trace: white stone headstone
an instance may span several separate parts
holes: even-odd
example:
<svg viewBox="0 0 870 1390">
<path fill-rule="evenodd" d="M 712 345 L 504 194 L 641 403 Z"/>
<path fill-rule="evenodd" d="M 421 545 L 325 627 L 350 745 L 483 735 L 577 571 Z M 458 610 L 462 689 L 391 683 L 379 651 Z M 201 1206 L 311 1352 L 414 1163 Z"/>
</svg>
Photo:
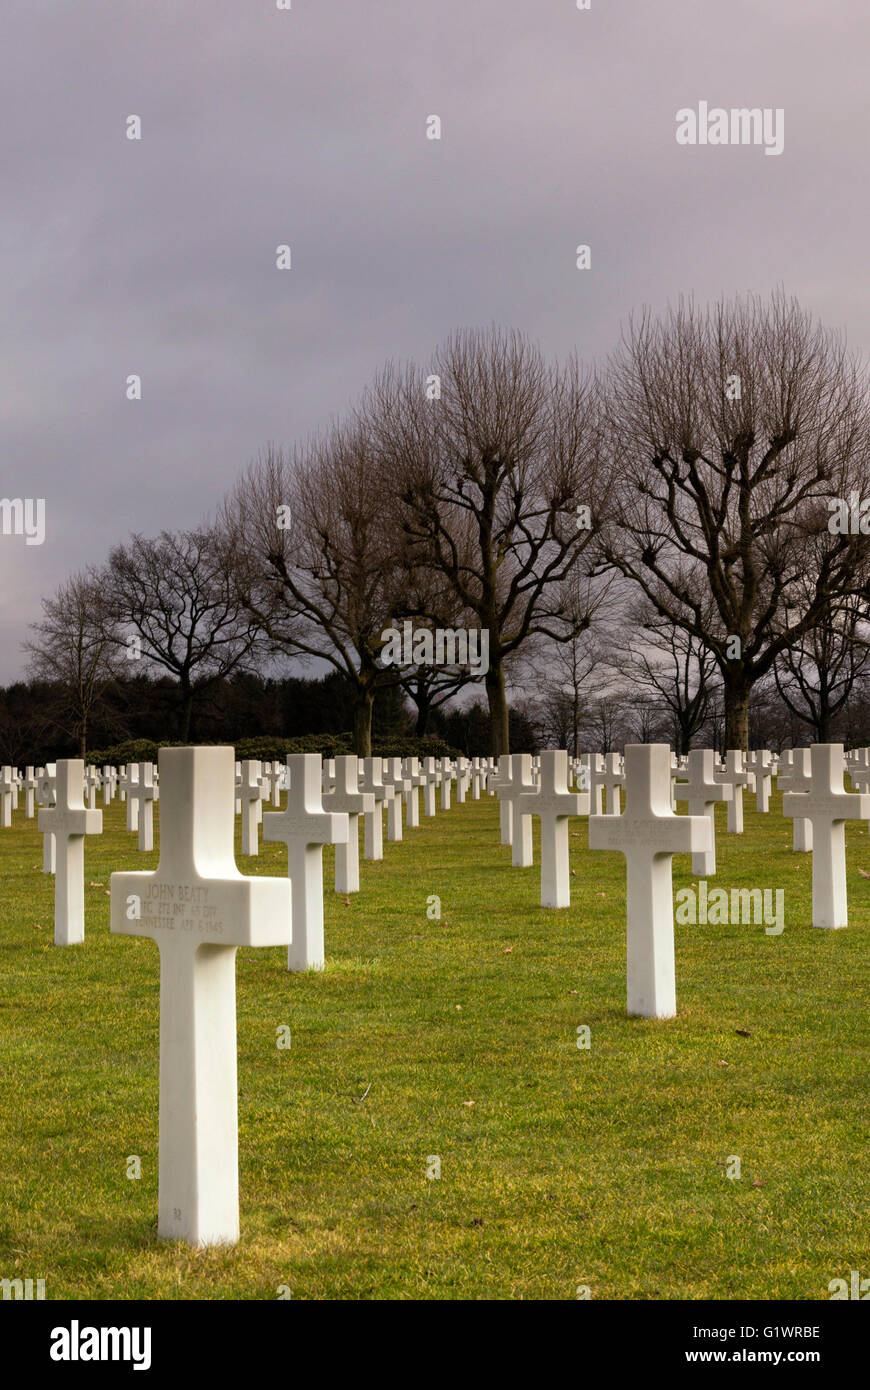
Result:
<svg viewBox="0 0 870 1390">
<path fill-rule="evenodd" d="M 242 831 L 242 854 L 249 856 L 257 856 L 259 852 L 258 845 L 258 813 L 261 809 L 264 786 L 264 780 L 261 773 L 261 763 L 257 760 L 243 760 L 241 764 L 240 781 L 237 785 L 237 797 L 241 803 Z"/>
<path fill-rule="evenodd" d="M 625 750 L 626 809 L 621 816 L 596 816 L 589 819 L 589 847 L 594 850 L 615 850 L 625 854 L 627 875 L 627 1013 L 660 1019 L 676 1015 L 672 874 L 673 853 L 700 853 L 709 847 L 710 826 L 708 817 L 677 816 L 672 812 L 670 789 L 670 750 L 667 744 L 628 745 Z"/>
<path fill-rule="evenodd" d="M 743 834 L 743 789 L 750 786 L 752 775 L 746 768 L 743 750 L 727 750 L 724 767 L 714 769 L 714 777 L 716 781 L 731 787 L 732 791 L 731 798 L 727 800 L 727 828 L 730 833 Z"/>
<path fill-rule="evenodd" d="M 13 796 L 17 783 L 14 770 L 10 765 L 4 765 L 0 770 L 0 828 L 8 828 L 12 826 Z"/>
<path fill-rule="evenodd" d="M 704 878 L 716 874 L 715 834 L 715 805 L 720 802 L 732 800 L 733 793 L 731 784 L 717 781 L 714 775 L 715 755 L 711 749 L 694 749 L 689 752 L 686 769 L 687 781 L 677 783 L 673 791 L 677 801 L 687 801 L 689 816 L 707 816 L 710 821 L 710 848 L 693 856 L 692 872 Z"/>
<path fill-rule="evenodd" d="M 808 819 L 812 826 L 812 922 L 815 927 L 837 929 L 848 925 L 846 881 L 845 839 L 845 820 L 870 818 L 870 795 L 847 793 L 844 788 L 845 763 L 843 744 L 815 744 L 810 749 L 810 789 L 805 792 L 787 792 L 783 798 L 783 815 Z"/>
<path fill-rule="evenodd" d="M 499 801 L 501 845 L 511 845 L 513 837 L 513 804 L 509 795 L 512 778 L 511 755 L 500 755 L 498 762 L 498 770 L 488 778 L 488 789 L 497 796 Z"/>
<path fill-rule="evenodd" d="M 544 750 L 541 755 L 541 783 L 538 792 L 522 794 L 515 803 L 521 816 L 527 810 L 540 819 L 541 851 L 541 906 L 560 908 L 570 906 L 569 817 L 589 814 L 589 795 L 568 792 L 568 755 L 566 750 Z"/>
<path fill-rule="evenodd" d="M 498 796 L 508 801 L 512 804 L 512 866 L 517 867 L 527 867 L 533 864 L 533 845 L 531 813 L 528 808 L 528 799 L 535 791 L 530 754 L 515 754 L 511 756 L 511 781 L 504 786 L 499 782 Z"/>
<path fill-rule="evenodd" d="M 130 795 L 138 782 L 139 774 L 139 764 L 132 763 L 123 767 L 119 780 L 119 793 L 122 801 L 126 801 L 126 828 L 129 833 L 137 832 L 139 827 L 139 806 L 135 796 Z"/>
<path fill-rule="evenodd" d="M 35 814 L 35 799 L 39 784 L 39 779 L 34 770 L 34 766 L 26 766 L 25 771 L 25 776 L 23 784 L 25 795 L 25 819 L 32 819 Z"/>
<path fill-rule="evenodd" d="M 60 760 L 57 765 L 54 807 L 41 810 L 38 817 L 38 830 L 44 834 L 49 833 L 54 837 L 55 871 L 55 945 L 77 944 L 84 940 L 84 835 L 102 833 L 102 812 L 84 808 L 84 760 Z"/>
<path fill-rule="evenodd" d="M 284 842 L 288 851 L 288 873 L 292 887 L 292 940 L 288 949 L 288 969 L 292 971 L 322 970 L 324 966 L 323 887 L 322 845 L 346 843 L 349 838 L 348 815 L 324 812 L 322 804 L 322 779 L 321 754 L 299 754 L 288 757 L 289 788 L 285 810 L 266 813 L 263 818 L 263 833 L 266 840 Z"/>
<path fill-rule="evenodd" d="M 812 782 L 810 748 L 802 748 L 789 751 L 791 755 L 785 772 L 781 771 L 778 778 L 778 788 L 783 794 L 809 792 Z M 793 850 L 797 852 L 810 852 L 812 848 L 812 824 L 807 818 L 793 817 Z M 870 785 L 858 787 L 862 791 L 870 791 Z"/>
<path fill-rule="evenodd" d="M 755 776 L 757 797 L 757 811 L 765 813 L 769 811 L 769 801 L 771 786 L 771 779 L 773 772 L 773 762 L 770 750 L 754 750 L 749 753 L 748 768 Z"/>
<path fill-rule="evenodd" d="M 235 982 L 236 948 L 286 944 L 290 934 L 290 883 L 279 878 L 241 876 L 234 859 L 234 779 L 232 747 L 160 749 L 159 758 L 163 795 L 160 861 L 156 871 L 111 874 L 111 931 L 150 937 L 160 949 L 159 1237 L 185 1240 L 195 1246 L 236 1243 L 239 1233 L 238 1180 L 238 1098 Z"/>
<path fill-rule="evenodd" d="M 155 793 L 153 763 L 143 762 L 137 765 L 135 779 L 128 783 L 127 813 L 129 820 L 131 805 L 136 808 L 133 817 L 138 832 L 138 849 L 143 852 L 150 852 L 153 848 L 153 810 Z"/>
<path fill-rule="evenodd" d="M 362 760 L 359 782 L 359 790 L 370 796 L 372 800 L 371 810 L 367 809 L 364 814 L 364 856 L 366 860 L 379 861 L 383 859 L 383 807 L 388 794 L 382 778 L 382 757 L 370 757 Z"/>
<path fill-rule="evenodd" d="M 359 845 L 358 824 L 359 816 L 374 813 L 374 795 L 359 791 L 359 771 L 358 758 L 354 755 L 346 755 L 335 758 L 335 781 L 332 790 L 323 796 L 323 807 L 326 812 L 345 814 L 348 819 L 348 840 L 335 845 L 335 892 L 346 894 L 359 891 Z"/>
</svg>

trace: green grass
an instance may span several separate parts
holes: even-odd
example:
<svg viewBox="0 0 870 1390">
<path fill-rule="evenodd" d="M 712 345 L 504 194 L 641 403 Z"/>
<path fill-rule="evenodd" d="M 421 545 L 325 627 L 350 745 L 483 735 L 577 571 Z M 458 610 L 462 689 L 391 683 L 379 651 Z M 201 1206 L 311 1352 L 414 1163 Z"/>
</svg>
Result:
<svg viewBox="0 0 870 1390">
<path fill-rule="evenodd" d="M 295 1298 L 574 1298 L 581 1284 L 597 1299 L 827 1299 L 830 1279 L 870 1269 L 867 1161 L 870 917 L 870 843 L 865 825 L 847 826 L 850 928 L 834 932 L 810 928 L 810 856 L 791 852 L 791 828 L 775 795 L 770 816 L 757 816 L 746 797 L 746 835 L 728 836 L 719 807 L 717 886 L 785 888 L 785 932 L 769 937 L 761 925 L 676 927 L 678 1018 L 658 1022 L 625 1016 L 624 861 L 620 854 L 588 852 L 586 822 L 572 821 L 572 907 L 561 912 L 539 908 L 539 869 L 516 870 L 500 843 L 495 799 L 457 806 L 386 847 L 382 864 L 362 863 L 362 892 L 346 901 L 332 892 L 332 851 L 325 852 L 327 966 L 324 973 L 288 974 L 283 949 L 238 952 L 238 1007 L 241 1243 L 232 1250 L 195 1251 L 157 1237 L 158 952 L 152 941 L 109 934 L 107 888 L 112 870 L 155 865 L 158 854 L 139 855 L 118 802 L 104 815 L 105 833 L 86 842 L 86 942 L 63 950 L 53 945 L 53 880 L 41 874 L 41 839 L 20 811 L 0 841 L 0 1277 L 44 1277 L 48 1298 L 270 1298 L 285 1284 Z M 239 864 L 246 873 L 284 873 L 287 851 L 271 843 Z M 693 882 L 687 856 L 674 859 L 674 889 Z M 426 918 L 428 895 L 441 896 L 441 921 Z M 591 1050 L 575 1046 L 580 1023 L 591 1027 Z M 440 1156 L 441 1180 L 426 1178 L 428 1155 Z M 131 1154 L 142 1157 L 141 1180 L 125 1176 Z M 276 1029 L 290 1026 L 292 1048 L 278 1051 Z M 740 1181 L 725 1176 L 731 1154 L 743 1161 Z"/>
</svg>

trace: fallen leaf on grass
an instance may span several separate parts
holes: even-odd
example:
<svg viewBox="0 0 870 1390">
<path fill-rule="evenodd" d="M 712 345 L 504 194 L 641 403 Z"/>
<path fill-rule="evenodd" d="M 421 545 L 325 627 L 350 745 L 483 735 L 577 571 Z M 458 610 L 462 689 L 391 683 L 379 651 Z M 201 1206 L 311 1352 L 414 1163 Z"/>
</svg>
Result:
<svg viewBox="0 0 870 1390">
<path fill-rule="evenodd" d="M 762 1180 L 755 1178 L 752 1183 L 753 1187 L 761 1188 L 763 1185 Z"/>
<path fill-rule="evenodd" d="M 351 904 L 349 897 L 345 897 L 343 901 L 343 902 L 345 906 L 350 906 Z"/>
<path fill-rule="evenodd" d="M 730 1062 L 723 1060 L 718 1060 L 716 1065 L 723 1067 L 730 1067 Z"/>
<path fill-rule="evenodd" d="M 739 1028 L 735 1030 L 736 1034 L 742 1037 L 751 1037 L 751 1031 Z"/>
<path fill-rule="evenodd" d="M 866 878 L 870 878 L 870 872 L 866 871 L 859 867 L 858 872 L 862 877 Z"/>
<path fill-rule="evenodd" d="M 502 954 L 508 954 L 513 952 L 513 946 L 509 946 L 505 948 L 503 948 Z"/>
<path fill-rule="evenodd" d="M 472 1108 L 475 1104 L 475 1100 L 468 1100 L 462 1103 L 465 1108 Z"/>
</svg>

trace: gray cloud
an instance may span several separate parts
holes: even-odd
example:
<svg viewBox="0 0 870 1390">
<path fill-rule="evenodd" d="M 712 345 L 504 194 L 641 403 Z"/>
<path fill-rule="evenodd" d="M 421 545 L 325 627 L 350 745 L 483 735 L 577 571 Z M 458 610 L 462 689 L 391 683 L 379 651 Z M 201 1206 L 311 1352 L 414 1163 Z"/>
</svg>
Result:
<svg viewBox="0 0 870 1390">
<path fill-rule="evenodd" d="M 248 459 L 270 438 L 289 444 L 343 410 L 387 357 L 424 356 L 452 327 L 496 321 L 526 330 L 553 354 L 605 355 L 631 309 L 646 301 L 659 308 L 688 290 L 703 298 L 783 285 L 865 351 L 870 343 L 864 252 L 868 202 L 865 55 L 870 18 L 857 1 L 698 5 L 696 0 L 597 0 L 583 13 L 570 0 L 296 1 L 289 13 L 261 3 L 38 3 L 6 5 L 0 154 L 5 174 L 0 230 L 4 331 L 0 340 L 3 495 L 46 497 L 49 535 L 42 549 L 0 537 L 0 681 L 23 671 L 20 645 L 45 593 L 129 532 L 192 524 L 212 508 Z M 753 148 L 678 148 L 675 111 L 700 101 L 785 108 L 785 152 L 774 159 Z M 124 400 L 124 379 L 134 371 L 144 378 L 141 404 Z M 592 271 L 576 271 L 573 248 L 582 241 L 592 246 Z M 125 118 L 135 112 L 144 123 L 141 143 L 125 140 Z M 275 270 L 275 246 L 293 246 L 293 271 Z M 425 118 L 442 118 L 442 142 L 425 140 Z"/>
</svg>

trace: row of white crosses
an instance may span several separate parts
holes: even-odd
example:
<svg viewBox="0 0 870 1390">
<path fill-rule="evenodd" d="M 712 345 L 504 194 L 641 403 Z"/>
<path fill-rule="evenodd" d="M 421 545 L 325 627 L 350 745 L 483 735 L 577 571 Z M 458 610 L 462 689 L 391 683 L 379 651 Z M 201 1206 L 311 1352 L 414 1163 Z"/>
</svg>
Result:
<svg viewBox="0 0 870 1390">
<path fill-rule="evenodd" d="M 287 844 L 292 880 L 241 876 L 234 860 L 234 773 L 232 749 L 162 749 L 159 762 L 164 786 L 164 831 L 157 871 L 111 875 L 111 928 L 115 932 L 148 936 L 159 944 L 161 967 L 160 1056 L 159 1235 L 201 1245 L 238 1240 L 238 1104 L 234 959 L 238 946 L 295 945 L 296 923 L 293 902 L 301 884 L 323 878 L 319 861 L 323 843 L 345 843 L 351 815 L 367 814 L 368 804 L 351 761 L 335 767 L 335 787 L 326 794 L 347 808 L 323 812 L 320 758 L 309 754 L 293 760 L 287 809 L 264 816 L 264 838 Z M 710 815 L 676 816 L 671 805 L 671 757 L 667 745 L 630 745 L 625 751 L 625 811 L 590 817 L 590 848 L 621 851 L 627 862 L 627 1005 L 629 1013 L 668 1018 L 676 1011 L 671 864 L 673 853 L 705 854 L 711 847 Z M 536 813 L 542 821 L 542 856 L 559 906 L 563 884 L 558 869 L 569 815 L 582 814 L 583 795 L 569 792 L 567 754 L 554 750 L 540 756 L 540 787 L 533 791 L 531 758 L 501 768 L 498 781 L 520 823 Z M 846 817 L 870 815 L 870 797 L 844 793 L 842 747 L 824 746 L 812 749 L 809 791 L 786 794 L 786 813 L 811 819 L 816 843 L 826 839 L 834 848 L 829 877 L 836 897 L 840 858 L 837 836 L 818 833 L 842 827 Z M 58 886 L 65 885 L 67 921 L 70 917 L 70 887 L 83 878 L 75 859 L 85 834 L 98 832 L 102 813 L 84 808 L 82 763 L 70 760 L 58 766 L 55 809 L 40 812 L 40 830 L 53 832 L 59 845 Z M 695 801 L 706 809 L 714 798 L 706 759 L 686 768 Z M 319 947 L 309 932 L 304 954 L 316 955 Z M 317 915 L 306 902 L 306 932 Z M 816 857 L 814 853 L 814 920 L 816 915 Z"/>
<path fill-rule="evenodd" d="M 160 952 L 159 1235 L 201 1245 L 236 1243 L 239 1233 L 238 1176 L 238 1096 L 234 957 L 239 946 L 287 945 L 291 969 L 322 961 L 322 844 L 350 844 L 351 820 L 371 812 L 376 794 L 360 789 L 356 758 L 336 759 L 334 783 L 325 800 L 334 808 L 324 812 L 320 755 L 302 755 L 291 759 L 287 808 L 263 816 L 264 838 L 287 844 L 291 880 L 241 876 L 234 859 L 234 805 L 236 789 L 232 748 L 162 749 L 159 755 L 164 792 L 164 825 L 157 871 L 111 875 L 111 930 L 156 939 Z M 350 851 L 341 869 L 346 883 L 359 876 Z M 370 760 L 369 780 L 386 790 L 374 760 Z M 398 771 L 388 769 L 388 782 L 396 788 Z"/>
</svg>

